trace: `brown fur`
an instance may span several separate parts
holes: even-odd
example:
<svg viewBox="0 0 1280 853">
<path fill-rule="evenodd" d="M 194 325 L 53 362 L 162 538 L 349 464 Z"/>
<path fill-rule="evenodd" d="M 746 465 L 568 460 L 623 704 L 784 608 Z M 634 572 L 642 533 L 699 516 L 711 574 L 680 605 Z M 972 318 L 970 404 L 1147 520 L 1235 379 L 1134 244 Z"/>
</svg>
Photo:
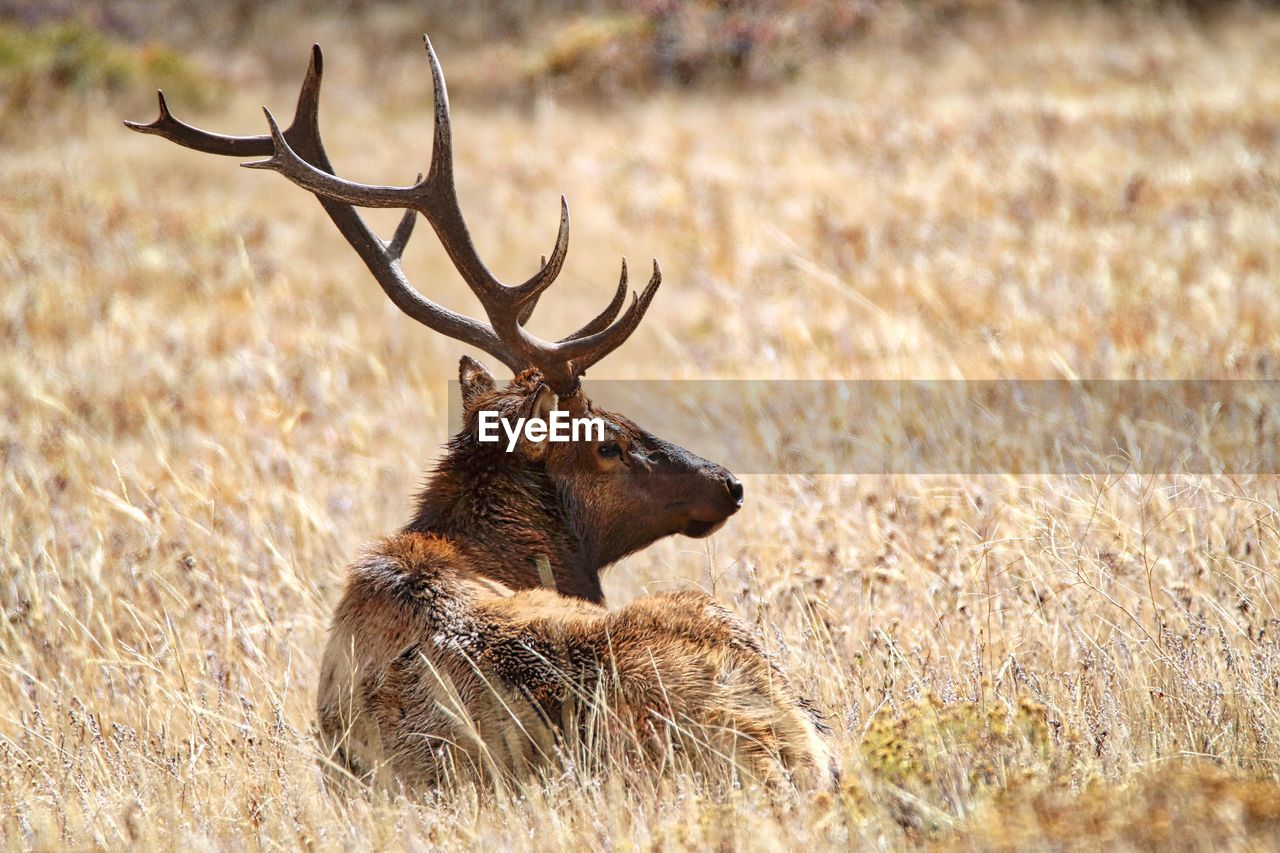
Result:
<svg viewBox="0 0 1280 853">
<path fill-rule="evenodd" d="M 598 575 L 610 563 L 671 533 L 706 536 L 738 508 L 742 491 L 727 471 L 650 435 L 623 417 L 596 411 L 580 392 L 558 403 L 572 413 L 605 416 L 620 457 L 602 454 L 600 442 L 549 443 L 512 452 L 475 440 L 478 410 L 527 415 L 548 396 L 537 372 L 526 372 L 501 391 L 478 365 L 465 358 L 461 369 L 467 421 L 423 491 L 417 514 L 404 531 L 377 544 L 353 565 L 324 656 L 318 702 L 321 735 L 335 766 L 358 778 L 430 787 L 448 779 L 518 775 L 612 731 L 642 760 L 660 762 L 674 750 L 721 756 L 766 779 L 791 778 L 806 785 L 829 784 L 834 769 L 820 719 L 766 655 L 749 627 L 700 592 L 658 595 L 611 612 L 604 606 Z M 536 561 L 548 559 L 558 591 L 541 589 Z"/>
</svg>

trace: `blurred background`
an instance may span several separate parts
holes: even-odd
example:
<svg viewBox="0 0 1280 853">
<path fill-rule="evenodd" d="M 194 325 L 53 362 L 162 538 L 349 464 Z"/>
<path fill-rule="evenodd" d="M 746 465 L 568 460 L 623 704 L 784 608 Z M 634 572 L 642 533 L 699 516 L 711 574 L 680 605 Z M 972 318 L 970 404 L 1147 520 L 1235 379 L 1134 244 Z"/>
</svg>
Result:
<svg viewBox="0 0 1280 853">
<path fill-rule="evenodd" d="M 642 94 L 663 87 L 758 87 L 794 80 L 807 66 L 864 40 L 909 42 L 918 46 L 965 19 L 998 17 L 1017 10 L 1019 4 L 997 0 L 888 0 L 740 2 L 678 2 L 674 0 L 511 0 L 471 4 L 423 0 L 408 2 L 289 0 L 273 3 L 102 0 L 33 3 L 5 0 L 0 15 L 10 21 L 5 63 L 13 75 L 51 73 L 65 86 L 120 88 L 139 70 L 181 81 L 184 61 L 168 54 L 179 51 L 189 60 L 207 60 L 208 84 L 238 80 L 255 73 L 272 77 L 291 70 L 291 45 L 306 32 L 339 38 L 360 51 L 362 68 L 373 77 L 404 64 L 404 34 L 428 28 L 439 46 L 464 50 L 470 62 L 453 61 L 455 87 L 472 97 L 500 100 L 550 92 L 560 95 Z M 1132 9 L 1167 9 L 1179 14 L 1210 16 L 1217 3 L 1133 3 Z M 1025 10 L 1033 15 L 1063 4 L 1045 3 Z M 24 50 L 14 43 L 32 35 Z"/>
<path fill-rule="evenodd" d="M 262 104 L 288 118 L 314 41 L 326 50 L 321 129 L 338 173 L 357 181 L 407 184 L 429 164 L 432 90 L 420 34 L 430 33 L 450 85 L 460 200 L 481 253 L 504 280 L 524 280 L 554 242 L 559 193 L 574 212 L 568 264 L 531 323 L 546 338 L 579 326 L 609 299 L 623 254 L 636 272 L 660 257 L 665 283 L 639 332 L 592 372 L 592 379 L 1275 379 L 1280 368 L 1280 12 L 1270 3 L 827 0 L 763 2 L 0 2 L 0 847 L 197 846 L 793 848 L 951 846 L 1275 849 L 1280 840 L 1280 576 L 1280 486 L 1275 477 L 1113 472 L 1105 476 L 751 476 L 743 513 L 708 541 L 669 540 L 625 560 L 605 578 L 612 607 L 656 591 L 698 585 L 760 627 L 769 649 L 830 718 L 845 775 L 840 792 L 781 807 L 763 791 L 707 792 L 696 782 L 554 780 L 518 798 L 487 800 L 465 790 L 426 804 L 392 796 L 338 801 L 320 785 L 310 733 L 319 653 L 347 563 L 365 541 L 398 528 L 445 435 L 448 387 L 462 347 L 416 326 L 391 305 L 311 198 L 279 177 L 125 130 L 121 119 L 151 120 L 161 87 L 176 117 L 221 133 L 265 133 Z M 405 266 L 418 289 L 460 312 L 478 308 L 427 229 L 418 229 Z M 878 412 L 790 412 L 788 442 L 864 436 Z M 1002 444 L 1015 471 L 1046 448 L 1020 439 L 1015 417 Z M 1250 440 L 1272 443 L 1280 414 L 1261 406 Z M 374 210 L 367 219 L 388 236 L 398 216 Z"/>
</svg>

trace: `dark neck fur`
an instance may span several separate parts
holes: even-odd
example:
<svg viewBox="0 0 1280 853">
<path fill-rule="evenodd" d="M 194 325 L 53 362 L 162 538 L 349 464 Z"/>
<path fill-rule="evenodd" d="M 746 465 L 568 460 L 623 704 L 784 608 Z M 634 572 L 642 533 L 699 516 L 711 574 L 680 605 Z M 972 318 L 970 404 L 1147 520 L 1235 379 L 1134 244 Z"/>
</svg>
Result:
<svg viewBox="0 0 1280 853">
<path fill-rule="evenodd" d="M 405 530 L 435 534 L 447 539 L 464 554 L 470 564 L 478 573 L 518 590 L 541 587 L 536 558 L 545 556 L 550 561 L 558 592 L 597 602 L 604 601 L 598 574 L 604 566 L 593 553 L 596 549 L 575 531 L 567 506 L 547 476 L 542 464 L 505 451 L 498 445 L 481 446 L 463 434 L 450 442 L 445 458 L 436 466 L 420 496 L 415 516 Z"/>
</svg>

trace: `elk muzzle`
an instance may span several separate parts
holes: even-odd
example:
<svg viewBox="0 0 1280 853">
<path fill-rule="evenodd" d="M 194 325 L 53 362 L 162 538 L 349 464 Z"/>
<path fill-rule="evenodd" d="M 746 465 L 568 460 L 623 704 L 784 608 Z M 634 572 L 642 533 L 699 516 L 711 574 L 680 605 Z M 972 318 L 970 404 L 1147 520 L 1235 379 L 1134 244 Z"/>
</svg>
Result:
<svg viewBox="0 0 1280 853">
<path fill-rule="evenodd" d="M 668 510 L 680 514 L 682 522 L 679 532 L 693 538 L 703 538 L 715 532 L 743 506 L 744 492 L 742 483 L 727 469 L 677 446 L 651 436 L 647 436 L 654 451 L 653 455 L 662 461 L 657 467 L 657 473 L 663 475 L 667 486 L 674 492 L 668 505 Z"/>
<path fill-rule="evenodd" d="M 730 472 L 718 465 L 714 465 L 716 472 L 714 476 L 721 488 L 709 501 L 691 503 L 688 510 L 689 519 L 681 533 L 692 538 L 705 538 L 718 530 L 728 518 L 737 512 L 743 504 L 744 494 L 742 483 Z M 712 492 L 718 491 L 713 487 Z"/>
</svg>

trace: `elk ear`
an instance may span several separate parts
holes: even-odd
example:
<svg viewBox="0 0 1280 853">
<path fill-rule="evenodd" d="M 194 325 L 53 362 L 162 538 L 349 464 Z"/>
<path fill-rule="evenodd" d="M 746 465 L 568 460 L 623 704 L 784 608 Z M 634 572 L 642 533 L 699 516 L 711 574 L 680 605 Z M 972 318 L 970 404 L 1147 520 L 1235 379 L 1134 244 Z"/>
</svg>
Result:
<svg viewBox="0 0 1280 853">
<path fill-rule="evenodd" d="M 527 417 L 540 419 L 549 424 L 551 419 L 552 412 L 556 410 L 558 403 L 557 395 L 545 384 L 539 387 L 529 405 Z M 551 441 L 545 435 L 541 440 L 535 441 L 526 438 L 521 441 L 522 449 L 527 457 L 534 460 L 541 459 L 545 454 Z"/>
<path fill-rule="evenodd" d="M 468 412 L 472 409 L 477 398 L 482 394 L 494 390 L 496 386 L 495 379 L 481 363 L 464 354 L 459 361 L 459 380 L 464 411 Z"/>
</svg>

